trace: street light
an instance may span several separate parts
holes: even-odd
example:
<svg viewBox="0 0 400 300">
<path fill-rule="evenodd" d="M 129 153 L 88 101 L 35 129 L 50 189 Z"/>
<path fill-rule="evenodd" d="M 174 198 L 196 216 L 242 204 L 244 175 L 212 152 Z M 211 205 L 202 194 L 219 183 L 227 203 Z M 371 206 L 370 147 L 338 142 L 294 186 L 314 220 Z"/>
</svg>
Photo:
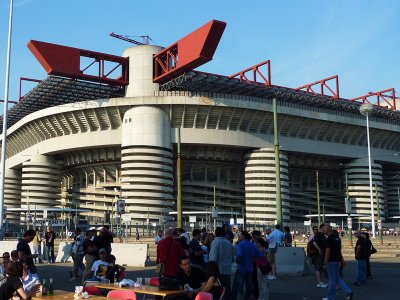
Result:
<svg viewBox="0 0 400 300">
<path fill-rule="evenodd" d="M 374 108 L 372 104 L 368 103 L 365 103 L 361 105 L 360 109 L 360 113 L 366 117 L 367 131 L 367 138 L 368 158 L 369 174 L 370 196 L 371 213 L 372 235 L 374 239 L 376 236 L 375 227 L 374 206 L 373 191 L 372 180 L 371 159 L 370 143 L 369 128 L 369 117 L 373 112 Z"/>
</svg>

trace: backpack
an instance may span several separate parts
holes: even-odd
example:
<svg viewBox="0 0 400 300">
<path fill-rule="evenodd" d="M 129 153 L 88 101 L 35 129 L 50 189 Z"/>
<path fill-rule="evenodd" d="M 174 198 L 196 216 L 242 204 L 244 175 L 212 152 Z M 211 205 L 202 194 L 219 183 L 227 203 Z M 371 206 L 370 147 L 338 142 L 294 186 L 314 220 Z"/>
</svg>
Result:
<svg viewBox="0 0 400 300">
<path fill-rule="evenodd" d="M 307 256 L 312 257 L 317 255 L 318 254 L 318 250 L 317 249 L 313 244 L 314 240 L 313 239 L 307 243 L 307 249 L 306 247 Z"/>
</svg>

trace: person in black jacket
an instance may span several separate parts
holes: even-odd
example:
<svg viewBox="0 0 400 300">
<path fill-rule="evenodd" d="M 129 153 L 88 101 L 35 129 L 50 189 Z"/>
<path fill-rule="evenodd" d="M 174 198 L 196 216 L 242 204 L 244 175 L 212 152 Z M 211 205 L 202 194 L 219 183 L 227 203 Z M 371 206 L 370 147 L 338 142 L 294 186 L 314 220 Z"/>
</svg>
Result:
<svg viewBox="0 0 400 300">
<path fill-rule="evenodd" d="M 54 246 L 55 234 L 53 231 L 51 227 L 47 227 L 47 231 L 45 235 L 45 243 L 47 255 L 48 264 L 53 263 L 55 263 Z"/>
</svg>

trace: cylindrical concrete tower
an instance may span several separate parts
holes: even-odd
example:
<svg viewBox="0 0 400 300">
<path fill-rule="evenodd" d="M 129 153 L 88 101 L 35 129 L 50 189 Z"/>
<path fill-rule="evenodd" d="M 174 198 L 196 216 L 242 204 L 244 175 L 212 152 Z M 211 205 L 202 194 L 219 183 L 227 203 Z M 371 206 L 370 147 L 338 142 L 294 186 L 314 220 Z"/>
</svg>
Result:
<svg viewBox="0 0 400 300">
<path fill-rule="evenodd" d="M 165 112 L 159 108 L 148 106 L 133 107 L 125 113 L 123 121 L 122 134 L 121 196 L 126 202 L 129 212 L 133 215 L 134 219 L 133 223 L 137 223 L 141 226 L 148 217 L 150 222 L 156 222 L 159 226 L 159 221 L 166 213 L 172 209 L 173 191 L 173 155 L 171 141 L 171 131 L 169 118 Z"/>
<path fill-rule="evenodd" d="M 344 171 L 347 175 L 349 195 L 352 205 L 352 209 L 351 213 L 357 213 L 366 214 L 367 216 L 360 219 L 371 220 L 371 211 L 370 188 L 368 159 L 357 159 L 345 165 Z M 376 188 L 377 186 L 378 195 L 380 206 L 380 211 L 382 220 L 385 220 L 385 210 L 384 195 L 382 179 L 382 166 L 373 161 L 371 162 L 372 176 L 373 191 L 374 213 L 376 217 L 378 214 L 377 209 Z"/>
<path fill-rule="evenodd" d="M 159 84 L 153 82 L 153 55 L 158 53 L 164 48 L 157 46 L 142 45 L 129 48 L 124 51 L 123 56 L 129 57 L 129 84 L 126 91 L 126 97 L 147 96 L 153 96 L 155 91 L 159 91 Z"/>
<path fill-rule="evenodd" d="M 259 150 L 255 150 L 245 155 L 245 178 L 246 210 L 246 223 L 251 227 L 255 225 L 255 227 L 263 226 L 267 224 L 273 224 L 276 219 L 276 185 L 275 162 L 275 154 L 274 149 L 264 148 Z M 281 190 L 283 221 L 290 222 L 289 199 L 289 188 L 288 165 L 288 160 L 286 155 L 281 152 L 280 156 Z"/>
<path fill-rule="evenodd" d="M 59 165 L 56 164 L 54 157 L 42 155 L 36 155 L 31 158 L 31 160 L 23 163 L 22 172 L 22 177 L 21 208 L 27 208 L 29 203 L 31 209 L 37 208 L 44 208 L 58 205 L 57 201 L 59 198 L 61 182 L 60 170 Z"/>
<path fill-rule="evenodd" d="M 21 174 L 21 170 L 7 169 L 6 168 L 5 177 L 4 205 L 8 208 L 6 209 L 13 208 L 19 208 L 21 204 L 21 182 L 22 178 Z M 12 213 L 7 211 L 7 220 L 11 221 L 11 223 L 19 222 L 19 213 Z"/>
<path fill-rule="evenodd" d="M 398 170 L 396 171 L 392 171 L 384 173 L 385 196 L 386 202 L 386 209 L 388 213 L 388 217 L 399 216 L 400 214 L 400 171 Z"/>
</svg>

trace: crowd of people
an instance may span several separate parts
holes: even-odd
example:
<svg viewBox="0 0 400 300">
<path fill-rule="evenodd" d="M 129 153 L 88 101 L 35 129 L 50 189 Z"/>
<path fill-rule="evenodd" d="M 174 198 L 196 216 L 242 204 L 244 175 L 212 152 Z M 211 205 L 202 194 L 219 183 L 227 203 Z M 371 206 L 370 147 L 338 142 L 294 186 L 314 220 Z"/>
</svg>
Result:
<svg viewBox="0 0 400 300">
<path fill-rule="evenodd" d="M 236 231 L 237 241 L 234 243 L 235 235 L 227 224 L 223 227 L 217 227 L 215 232 L 209 232 L 205 229 L 194 229 L 191 236 L 181 228 L 167 228 L 165 232 L 159 231 L 154 240 L 157 247 L 157 264 L 163 264 L 165 268 L 162 276 L 170 278 L 178 278 L 182 288 L 188 288 L 190 292 L 186 298 L 193 298 L 201 291 L 211 293 L 215 299 L 220 299 L 222 293 L 225 299 L 237 299 L 240 294 L 244 294 L 245 299 L 269 299 L 269 293 L 268 280 L 277 280 L 276 273 L 275 256 L 279 247 L 292 245 L 292 235 L 282 232 L 280 226 L 276 225 L 274 230 L 267 235 L 257 230 L 250 233 L 244 229 Z M 231 281 L 231 275 L 234 271 L 233 283 Z M 290 232 L 290 228 L 285 228 L 285 232 Z"/>
<path fill-rule="evenodd" d="M 343 274 L 346 263 L 341 252 L 342 247 L 341 243 L 340 234 L 329 225 L 322 224 L 318 227 L 314 225 L 313 229 L 313 233 L 309 236 L 307 248 L 307 254 L 310 258 L 315 268 L 316 279 L 318 288 L 328 288 L 328 295 L 326 299 L 336 299 L 336 289 L 341 289 L 346 295 L 347 299 L 353 299 L 353 292 L 343 280 Z M 353 285 L 365 285 L 368 279 L 372 279 L 370 264 L 370 256 L 377 251 L 373 246 L 369 238 L 369 233 L 365 231 L 357 231 L 353 234 L 358 238 L 354 249 L 356 262 L 356 280 Z"/>
</svg>

